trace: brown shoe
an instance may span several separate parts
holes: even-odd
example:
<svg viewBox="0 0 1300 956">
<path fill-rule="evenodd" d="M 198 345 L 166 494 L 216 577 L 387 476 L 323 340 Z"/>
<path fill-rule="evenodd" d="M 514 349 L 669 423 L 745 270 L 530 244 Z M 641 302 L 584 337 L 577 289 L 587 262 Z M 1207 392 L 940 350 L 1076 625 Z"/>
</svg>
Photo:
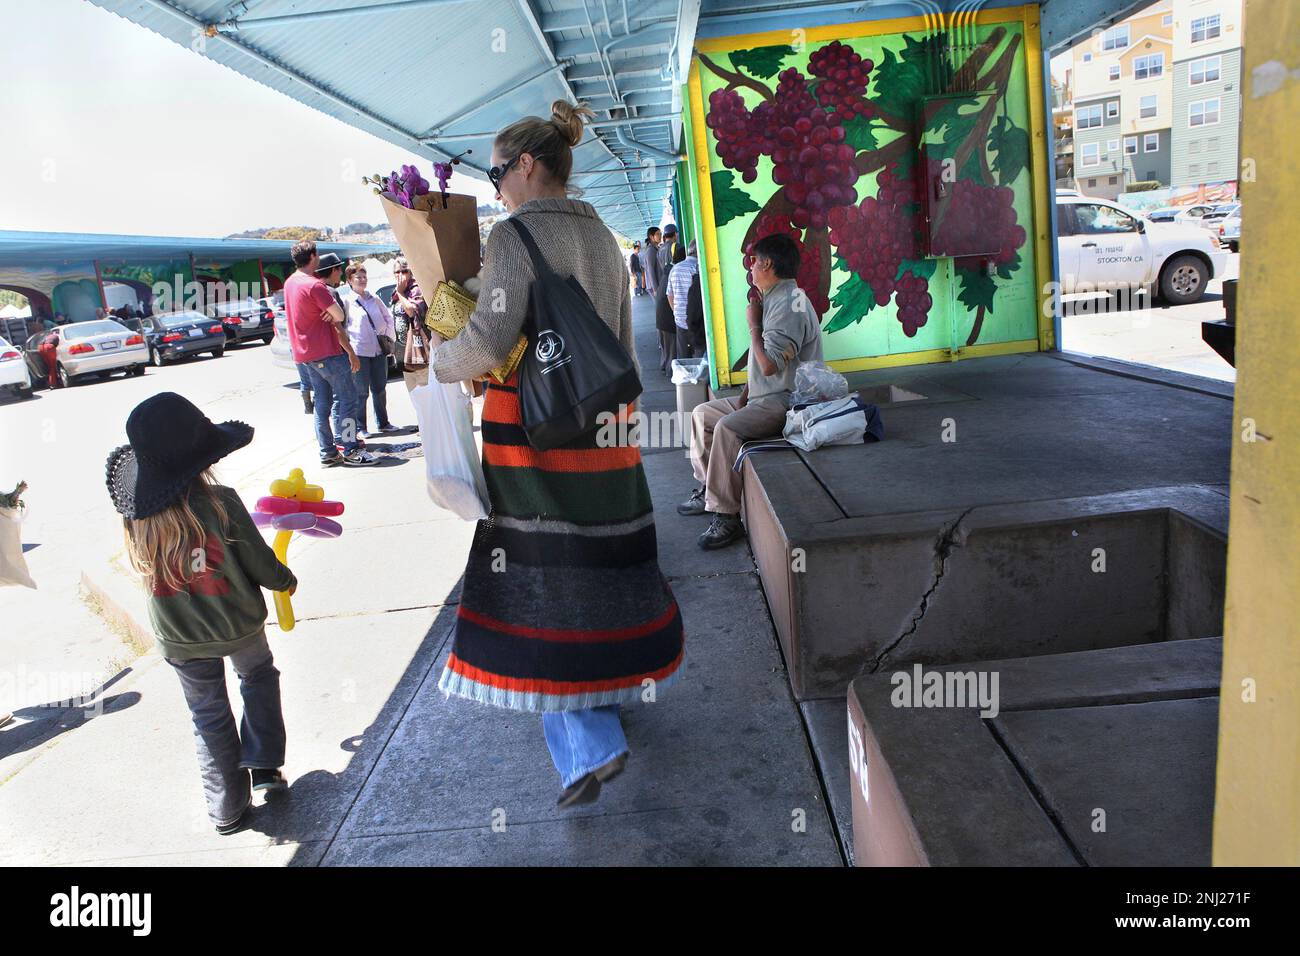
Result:
<svg viewBox="0 0 1300 956">
<path fill-rule="evenodd" d="M 601 786 L 601 782 L 594 773 L 588 773 L 573 784 L 562 791 L 557 800 L 557 808 L 566 809 L 579 805 L 595 802 L 599 797 Z"/>
<path fill-rule="evenodd" d="M 627 761 L 627 753 L 623 753 L 605 764 L 597 768 L 592 772 L 596 779 L 602 783 L 607 782 L 617 776 L 625 769 Z"/>
</svg>

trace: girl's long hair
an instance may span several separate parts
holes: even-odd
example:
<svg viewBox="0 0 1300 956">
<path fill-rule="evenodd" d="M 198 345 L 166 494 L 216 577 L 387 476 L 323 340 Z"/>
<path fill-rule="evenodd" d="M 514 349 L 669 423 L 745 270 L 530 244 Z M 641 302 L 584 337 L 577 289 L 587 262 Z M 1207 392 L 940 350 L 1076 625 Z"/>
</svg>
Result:
<svg viewBox="0 0 1300 956">
<path fill-rule="evenodd" d="M 209 532 L 194 509 L 194 502 L 204 500 L 216 515 L 220 534 L 225 537 L 229 524 L 227 510 L 213 489 L 214 480 L 210 469 L 204 469 L 176 501 L 160 512 L 142 519 L 124 518 L 124 532 L 128 554 L 133 568 L 144 577 L 152 589 L 160 585 L 172 591 L 183 591 L 194 575 L 194 549 L 204 550 Z"/>
</svg>

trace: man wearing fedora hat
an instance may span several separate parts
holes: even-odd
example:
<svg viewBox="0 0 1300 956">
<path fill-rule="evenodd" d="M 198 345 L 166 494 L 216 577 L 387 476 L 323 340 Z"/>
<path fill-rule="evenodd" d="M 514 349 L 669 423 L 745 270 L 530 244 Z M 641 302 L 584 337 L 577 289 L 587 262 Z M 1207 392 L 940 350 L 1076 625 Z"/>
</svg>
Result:
<svg viewBox="0 0 1300 956">
<path fill-rule="evenodd" d="M 284 283 L 285 307 L 290 345 L 294 361 L 306 369 L 315 399 L 314 418 L 321 462 L 325 466 L 339 465 L 362 466 L 375 464 L 378 460 L 362 449 L 356 435 L 359 419 L 352 373 L 360 366 L 342 329 L 346 314 L 329 285 L 320 277 L 342 273 L 342 261 L 331 252 L 319 257 L 314 241 L 304 240 L 293 245 L 291 253 L 297 269 Z"/>
</svg>

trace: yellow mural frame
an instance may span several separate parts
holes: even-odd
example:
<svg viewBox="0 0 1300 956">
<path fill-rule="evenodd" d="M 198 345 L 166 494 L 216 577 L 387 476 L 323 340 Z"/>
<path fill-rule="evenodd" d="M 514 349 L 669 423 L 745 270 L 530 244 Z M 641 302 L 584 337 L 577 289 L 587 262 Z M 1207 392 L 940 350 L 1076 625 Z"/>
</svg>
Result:
<svg viewBox="0 0 1300 956">
<path fill-rule="evenodd" d="M 1051 281 L 1049 183 L 1046 166 L 1045 100 L 1042 88 L 1042 53 L 1038 6 L 1031 4 L 965 13 L 966 22 L 981 26 L 1020 22 L 1024 30 L 1025 63 L 1031 145 L 1030 190 L 1035 252 L 1035 274 L 1039 281 L 1037 320 L 1038 337 L 1033 339 L 834 360 L 827 363 L 840 372 L 955 361 L 959 359 L 1054 349 L 1054 328 L 1048 288 Z M 704 253 L 707 257 L 713 353 L 720 387 L 743 384 L 748 377 L 744 371 L 732 371 L 728 345 L 710 175 L 710 165 L 698 55 L 692 57 L 687 87 L 694 135 L 691 147 L 696 168 Z M 932 17 L 916 16 L 813 27 L 801 30 L 804 43 L 838 39 L 846 36 L 863 37 L 931 29 L 941 25 Z M 723 53 L 789 41 L 790 29 L 696 40 L 696 54 Z"/>
</svg>

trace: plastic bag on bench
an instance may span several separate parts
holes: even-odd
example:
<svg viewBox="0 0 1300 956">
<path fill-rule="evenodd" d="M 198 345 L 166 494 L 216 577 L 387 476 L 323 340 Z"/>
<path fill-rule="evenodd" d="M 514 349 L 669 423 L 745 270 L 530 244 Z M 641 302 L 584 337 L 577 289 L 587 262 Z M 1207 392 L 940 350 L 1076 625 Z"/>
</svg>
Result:
<svg viewBox="0 0 1300 956">
<path fill-rule="evenodd" d="M 867 403 L 857 393 L 843 398 L 788 411 L 782 436 L 793 445 L 805 451 L 810 451 L 825 445 L 839 445 L 878 441 L 884 436 L 883 423 L 877 406 Z"/>
<path fill-rule="evenodd" d="M 807 361 L 799 364 L 795 373 L 794 387 L 790 397 L 790 408 L 797 408 L 847 397 L 849 390 L 846 378 L 821 361 Z"/>
</svg>

